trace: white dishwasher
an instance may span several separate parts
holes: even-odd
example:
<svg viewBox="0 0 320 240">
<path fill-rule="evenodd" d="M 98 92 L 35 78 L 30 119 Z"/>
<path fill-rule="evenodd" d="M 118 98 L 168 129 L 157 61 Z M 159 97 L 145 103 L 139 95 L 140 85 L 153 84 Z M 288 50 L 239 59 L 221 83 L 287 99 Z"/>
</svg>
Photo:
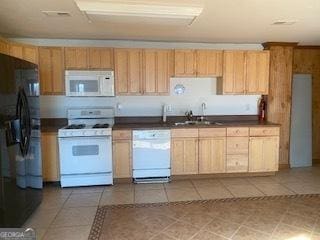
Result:
<svg viewBox="0 0 320 240">
<path fill-rule="evenodd" d="M 161 182 L 168 182 L 170 179 L 170 151 L 171 137 L 170 130 L 133 130 L 133 178 L 136 183 Z"/>
</svg>

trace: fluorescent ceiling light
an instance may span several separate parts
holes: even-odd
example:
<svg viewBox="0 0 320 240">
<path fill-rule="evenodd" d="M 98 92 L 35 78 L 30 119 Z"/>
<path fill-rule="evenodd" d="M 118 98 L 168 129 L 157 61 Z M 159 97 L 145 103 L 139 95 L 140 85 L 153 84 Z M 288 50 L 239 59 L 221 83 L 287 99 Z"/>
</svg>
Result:
<svg viewBox="0 0 320 240">
<path fill-rule="evenodd" d="M 118 16 L 122 16 L 129 17 L 127 16 L 138 17 L 161 18 L 167 18 L 186 19 L 193 20 L 200 15 L 203 9 L 202 7 L 194 6 L 188 6 L 166 5 L 155 4 L 141 3 L 125 2 L 103 1 L 75 0 L 76 3 L 80 10 L 84 12 L 89 15 L 97 15 Z"/>
</svg>

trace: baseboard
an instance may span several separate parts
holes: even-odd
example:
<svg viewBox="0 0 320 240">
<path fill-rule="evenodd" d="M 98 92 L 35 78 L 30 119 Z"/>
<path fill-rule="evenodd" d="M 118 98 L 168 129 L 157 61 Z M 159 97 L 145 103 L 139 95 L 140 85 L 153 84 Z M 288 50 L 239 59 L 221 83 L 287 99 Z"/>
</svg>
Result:
<svg viewBox="0 0 320 240">
<path fill-rule="evenodd" d="M 312 163 L 315 164 L 320 164 L 320 159 L 313 159 Z"/>
<path fill-rule="evenodd" d="M 279 164 L 279 170 L 285 169 L 289 169 L 290 167 L 290 165 L 288 164 Z"/>
</svg>

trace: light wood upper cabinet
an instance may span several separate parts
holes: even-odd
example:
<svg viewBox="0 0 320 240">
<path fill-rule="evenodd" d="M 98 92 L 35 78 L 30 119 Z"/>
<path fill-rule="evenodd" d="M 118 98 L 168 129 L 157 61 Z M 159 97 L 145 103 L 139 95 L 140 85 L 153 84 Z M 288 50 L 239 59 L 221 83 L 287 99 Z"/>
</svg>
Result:
<svg viewBox="0 0 320 240">
<path fill-rule="evenodd" d="M 278 170 L 279 152 L 279 136 L 271 136 L 269 137 L 250 137 L 249 146 L 249 172 L 261 172 L 276 171 Z"/>
<path fill-rule="evenodd" d="M 4 39 L 0 38 L 0 53 L 5 54 L 9 54 L 9 43 Z"/>
<path fill-rule="evenodd" d="M 59 159 L 58 148 L 57 133 L 54 132 L 50 133 L 52 132 L 48 133 L 41 133 L 41 138 L 42 162 L 43 176 L 44 181 L 48 181 L 50 182 L 55 181 L 59 181 L 60 180 Z"/>
<path fill-rule="evenodd" d="M 196 51 L 192 49 L 188 50 L 183 50 L 177 49 L 174 51 L 175 65 L 174 63 L 175 71 L 175 76 L 178 77 L 189 77 L 196 76 Z"/>
<path fill-rule="evenodd" d="M 222 50 L 196 50 L 196 62 L 197 76 L 199 77 L 218 76 L 222 76 L 222 72 L 223 52 Z"/>
<path fill-rule="evenodd" d="M 236 95 L 247 94 L 268 94 L 269 76 L 269 61 L 270 55 L 269 51 L 241 51 L 232 50 L 228 51 L 224 51 L 223 56 L 223 77 L 218 81 L 217 92 L 220 94 L 232 94 Z"/>
<path fill-rule="evenodd" d="M 216 137 L 212 138 L 200 138 L 199 141 L 199 173 L 224 173 L 225 171 L 226 153 L 226 137 Z"/>
<path fill-rule="evenodd" d="M 116 130 L 112 132 L 113 138 L 113 174 L 114 178 L 128 178 L 132 177 L 132 131 L 130 130 Z"/>
<path fill-rule="evenodd" d="M 18 58 L 23 59 L 23 46 L 21 44 L 15 43 L 10 43 L 9 46 L 9 52 L 10 56 L 12 56 Z"/>
<path fill-rule="evenodd" d="M 113 53 L 113 49 L 109 48 L 105 48 L 100 47 L 96 48 L 89 48 L 89 60 L 88 58 L 89 65 L 89 69 L 112 69 L 114 68 Z"/>
<path fill-rule="evenodd" d="M 222 90 L 224 94 L 244 94 L 245 92 L 245 81 L 246 77 L 245 58 L 245 51 L 224 51 L 223 58 L 223 88 Z"/>
<path fill-rule="evenodd" d="M 88 69 L 88 49 L 84 47 L 66 47 L 65 50 L 65 68 L 68 69 Z"/>
<path fill-rule="evenodd" d="M 246 94 L 268 94 L 269 82 L 269 65 L 270 55 L 269 51 L 247 51 L 246 54 Z"/>
<path fill-rule="evenodd" d="M 115 65 L 115 83 L 116 91 L 117 95 L 142 95 L 142 49 L 114 49 Z"/>
<path fill-rule="evenodd" d="M 41 95 L 63 95 L 65 91 L 64 70 L 63 49 L 58 47 L 39 47 L 39 71 L 40 79 Z"/>
<path fill-rule="evenodd" d="M 23 59 L 30 62 L 37 64 L 38 64 L 38 47 L 32 46 L 24 46 L 23 49 Z"/>
<path fill-rule="evenodd" d="M 143 94 L 148 95 L 157 95 L 168 94 L 169 92 L 170 78 L 173 74 L 173 51 L 171 50 L 143 49 Z"/>
</svg>

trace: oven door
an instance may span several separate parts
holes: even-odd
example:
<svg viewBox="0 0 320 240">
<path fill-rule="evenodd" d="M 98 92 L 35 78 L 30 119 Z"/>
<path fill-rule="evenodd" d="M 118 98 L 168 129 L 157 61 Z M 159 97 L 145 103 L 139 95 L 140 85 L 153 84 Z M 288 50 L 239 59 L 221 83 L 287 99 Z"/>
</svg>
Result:
<svg viewBox="0 0 320 240">
<path fill-rule="evenodd" d="M 105 173 L 112 172 L 112 149 L 111 136 L 105 137 L 81 137 L 59 138 L 60 169 L 62 175 L 74 174 L 101 173 Z"/>
</svg>

